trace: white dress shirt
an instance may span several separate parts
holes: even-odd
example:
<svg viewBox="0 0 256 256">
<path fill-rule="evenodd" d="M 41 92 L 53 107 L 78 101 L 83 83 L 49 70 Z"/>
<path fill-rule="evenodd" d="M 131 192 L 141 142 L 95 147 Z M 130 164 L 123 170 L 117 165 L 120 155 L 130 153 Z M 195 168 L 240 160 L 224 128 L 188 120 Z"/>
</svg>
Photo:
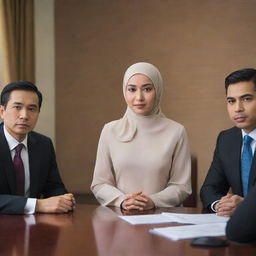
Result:
<svg viewBox="0 0 256 256">
<path fill-rule="evenodd" d="M 15 153 L 15 147 L 20 143 L 24 145 L 21 152 L 21 157 L 23 162 L 25 178 L 25 185 L 24 189 L 25 193 L 25 197 L 27 197 L 29 196 L 30 188 L 30 181 L 29 162 L 29 158 L 27 144 L 27 134 L 25 138 L 22 142 L 19 142 L 9 134 L 4 125 L 4 134 L 8 143 L 12 159 L 14 159 Z M 32 214 L 35 212 L 36 200 L 35 198 L 28 198 L 27 202 L 25 206 L 24 213 L 27 214 Z"/>
</svg>

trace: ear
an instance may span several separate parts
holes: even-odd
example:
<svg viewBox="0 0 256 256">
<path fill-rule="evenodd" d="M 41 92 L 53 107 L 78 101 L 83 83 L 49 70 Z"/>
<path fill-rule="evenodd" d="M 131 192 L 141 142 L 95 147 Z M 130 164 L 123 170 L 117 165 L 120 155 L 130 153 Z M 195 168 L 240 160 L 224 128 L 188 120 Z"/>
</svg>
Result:
<svg viewBox="0 0 256 256">
<path fill-rule="evenodd" d="M 4 117 L 4 113 L 5 109 L 4 106 L 0 105 L 0 117 L 3 121 Z"/>
</svg>

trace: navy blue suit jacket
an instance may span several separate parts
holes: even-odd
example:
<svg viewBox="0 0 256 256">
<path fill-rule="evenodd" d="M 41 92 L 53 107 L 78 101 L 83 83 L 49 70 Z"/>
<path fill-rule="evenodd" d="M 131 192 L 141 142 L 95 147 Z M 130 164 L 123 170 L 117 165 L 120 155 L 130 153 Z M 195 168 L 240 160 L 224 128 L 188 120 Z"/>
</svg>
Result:
<svg viewBox="0 0 256 256">
<path fill-rule="evenodd" d="M 255 242 L 256 240 L 256 217 L 255 219 L 256 213 L 256 187 L 254 186 L 248 195 L 241 204 L 240 204 L 232 215 L 226 226 L 226 234 L 228 238 L 229 239 L 238 242 Z"/>
<path fill-rule="evenodd" d="M 45 198 L 63 194 L 67 192 L 59 174 L 55 156 L 55 152 L 51 140 L 47 137 L 33 131 L 28 134 L 28 152 L 29 158 L 30 180 L 30 193 L 29 197 L 34 198 Z M 26 197 L 18 196 L 16 194 L 16 189 L 15 172 L 8 144 L 3 131 L 3 124 L 0 124 L 0 213 L 5 214 L 23 214 L 27 199 Z"/>
<path fill-rule="evenodd" d="M 218 137 L 213 159 L 209 170 L 201 189 L 200 194 L 201 198 L 204 208 L 210 209 L 210 205 L 215 201 L 226 195 L 231 187 L 232 193 L 243 197 L 242 185 L 241 176 L 241 170 L 240 166 L 241 162 L 242 132 L 240 128 L 234 127 L 232 128 L 221 132 Z M 249 190 L 255 182 L 256 174 L 256 155 L 254 154 L 252 165 L 250 172 L 249 181 Z"/>
</svg>

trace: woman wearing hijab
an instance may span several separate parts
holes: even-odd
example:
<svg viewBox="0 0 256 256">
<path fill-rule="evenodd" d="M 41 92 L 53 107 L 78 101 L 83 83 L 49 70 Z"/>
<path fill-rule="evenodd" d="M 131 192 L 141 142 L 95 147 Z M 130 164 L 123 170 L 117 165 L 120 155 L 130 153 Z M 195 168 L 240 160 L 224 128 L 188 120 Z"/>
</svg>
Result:
<svg viewBox="0 0 256 256">
<path fill-rule="evenodd" d="M 116 206 L 121 207 L 126 210 L 144 210 L 156 207 L 166 207 L 177 206 L 181 204 L 191 192 L 191 163 L 190 154 L 187 137 L 184 127 L 178 123 L 165 117 L 161 111 L 160 104 L 163 88 L 161 75 L 157 68 L 151 64 L 142 62 L 131 66 L 126 70 L 123 81 L 123 92 L 125 100 L 127 104 L 127 109 L 124 115 L 121 119 L 107 123 L 104 127 L 101 134 L 98 147 L 95 169 L 91 189 L 100 204 L 107 206 Z"/>
</svg>

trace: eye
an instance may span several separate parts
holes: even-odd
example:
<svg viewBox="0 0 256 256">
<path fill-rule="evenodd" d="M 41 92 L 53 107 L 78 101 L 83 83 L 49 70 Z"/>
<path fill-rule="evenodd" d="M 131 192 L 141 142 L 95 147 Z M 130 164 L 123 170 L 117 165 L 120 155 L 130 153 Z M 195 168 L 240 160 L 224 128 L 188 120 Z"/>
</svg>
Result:
<svg viewBox="0 0 256 256">
<path fill-rule="evenodd" d="M 133 87 L 129 87 L 126 89 L 130 92 L 135 92 L 137 90 Z"/>
<path fill-rule="evenodd" d="M 32 112 L 36 112 L 37 110 L 37 108 L 35 107 L 29 107 L 28 110 Z"/>
<path fill-rule="evenodd" d="M 149 92 L 153 90 L 153 87 L 147 87 L 143 88 L 144 91 Z"/>
<path fill-rule="evenodd" d="M 234 104 L 235 103 L 235 99 L 229 99 L 231 98 L 227 99 L 227 103 L 230 104 Z"/>
<path fill-rule="evenodd" d="M 244 96 L 243 101 L 247 102 L 252 101 L 253 98 L 251 97 L 245 97 Z"/>
<path fill-rule="evenodd" d="M 22 106 L 16 105 L 12 107 L 16 109 L 16 110 L 20 110 L 22 108 L 20 107 Z"/>
</svg>

